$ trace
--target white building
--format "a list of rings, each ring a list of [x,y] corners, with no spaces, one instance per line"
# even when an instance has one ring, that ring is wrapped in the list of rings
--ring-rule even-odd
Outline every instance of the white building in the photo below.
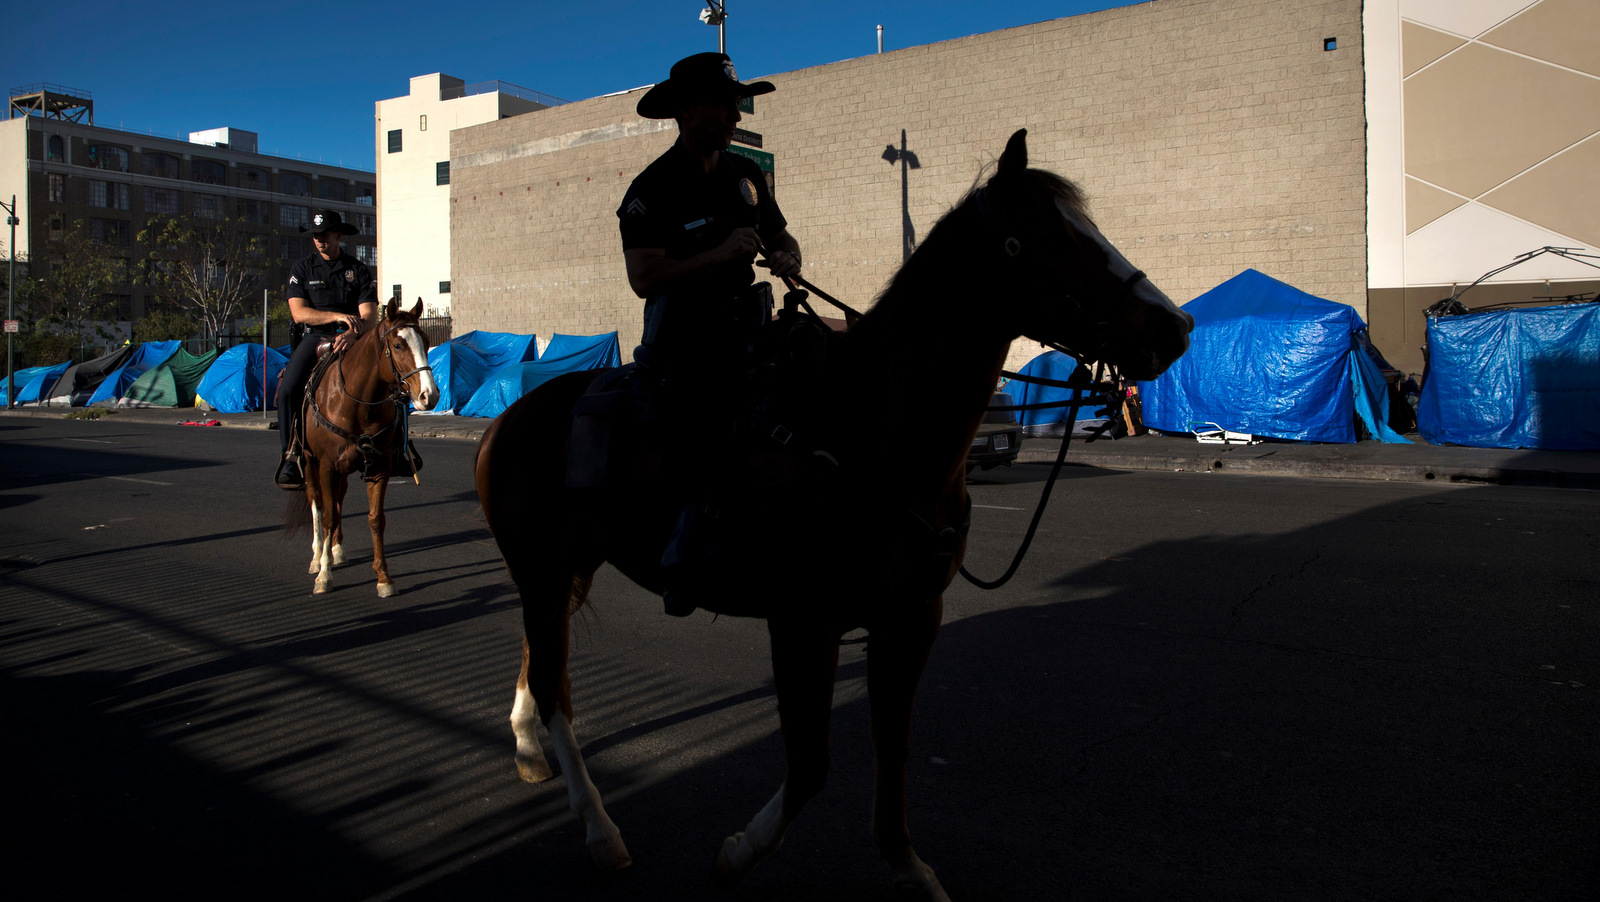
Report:
[[[375,127],[378,206],[378,281],[385,296],[399,294],[409,302],[421,297],[429,315],[447,315],[450,305],[450,252],[449,171],[451,130],[547,108],[566,101],[500,81],[468,85],[461,79],[437,73],[411,78],[409,95],[377,102]]]

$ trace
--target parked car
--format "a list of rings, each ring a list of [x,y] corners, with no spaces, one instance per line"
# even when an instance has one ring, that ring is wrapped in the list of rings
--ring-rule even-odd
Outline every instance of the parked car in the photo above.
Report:
[[[1023,430],[1014,411],[991,411],[986,413],[969,450],[967,461],[967,471],[970,475],[976,469],[988,470],[1001,465],[1008,466],[1017,459],[1023,438]],[[1004,392],[994,392],[991,402],[992,406],[1011,406],[1017,404],[1011,395]]]

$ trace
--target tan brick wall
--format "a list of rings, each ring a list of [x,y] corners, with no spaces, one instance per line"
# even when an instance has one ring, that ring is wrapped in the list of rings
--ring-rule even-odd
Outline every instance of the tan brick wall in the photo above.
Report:
[[[804,250],[806,278],[859,306],[867,306],[901,263],[901,168],[882,159],[886,145],[899,145],[902,128],[921,168],[909,172],[908,211],[919,240],[997,156],[1014,128],[1028,127],[1031,161],[1080,182],[1105,233],[1176,300],[1186,301],[1248,267],[1366,312],[1365,163],[1360,0],[1157,0],[1153,2],[769,76],[779,91],[759,99],[743,126],[761,134],[776,159],[777,198]],[[674,140],[675,131],[635,117],[638,92],[586,101],[457,131],[452,135],[452,260],[455,329],[588,333],[618,329],[625,351],[637,343],[639,302],[627,287],[614,211],[629,181]],[[1012,364],[1024,362],[1039,349],[1023,341],[1013,351]],[[1323,52],[1326,37],[1338,38],[1338,50]]]

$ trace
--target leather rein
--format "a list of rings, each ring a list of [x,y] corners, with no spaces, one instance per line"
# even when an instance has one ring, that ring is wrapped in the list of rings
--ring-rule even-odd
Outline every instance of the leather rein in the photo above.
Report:
[[[310,408],[317,422],[325,429],[350,442],[358,444],[364,435],[373,440],[398,426],[403,432],[409,409],[410,393],[408,378],[423,371],[433,371],[431,365],[424,364],[401,375],[387,337],[403,328],[417,328],[412,322],[391,328],[380,324],[377,339],[383,348],[383,354],[395,378],[394,389],[378,401],[369,401],[356,397],[349,392],[342,368],[345,352],[332,352],[316,367],[307,396]],[[386,426],[374,433],[355,434],[332,422],[323,412],[316,400],[316,390],[331,361],[338,374],[340,391],[349,399],[364,406],[373,407],[394,402],[396,409],[394,417]]]

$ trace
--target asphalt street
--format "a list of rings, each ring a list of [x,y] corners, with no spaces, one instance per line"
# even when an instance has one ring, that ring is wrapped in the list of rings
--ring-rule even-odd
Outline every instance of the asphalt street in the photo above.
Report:
[[[518,606],[470,488],[471,441],[424,438],[422,483],[390,489],[387,547],[398,596],[380,600],[373,589],[363,496],[352,494],[347,520],[349,558],[327,596],[310,596],[309,539],[281,534],[285,495],[269,486],[277,438],[269,432],[128,422],[0,418],[0,679],[10,841],[1,846],[13,898],[73,898],[140,891],[172,898],[868,900],[887,895],[887,872],[867,842],[870,772],[862,635],[846,637],[835,704],[832,780],[775,854],[733,893],[714,893],[707,881],[714,850],[776,791],[782,769],[763,624],[730,618],[664,618],[658,600],[605,569],[575,635],[572,671],[580,741],[636,863],[622,874],[591,873],[562,779],[532,787],[516,780],[507,718],[518,664]],[[1600,491],[1076,468],[1065,471],[1030,557],[1010,586],[988,594],[958,582],[919,699],[910,773],[911,829],[953,899],[1593,899],[1600,894],[1600,658]],[[977,476],[969,568],[984,578],[1004,571],[1047,471],[1022,465]]]

